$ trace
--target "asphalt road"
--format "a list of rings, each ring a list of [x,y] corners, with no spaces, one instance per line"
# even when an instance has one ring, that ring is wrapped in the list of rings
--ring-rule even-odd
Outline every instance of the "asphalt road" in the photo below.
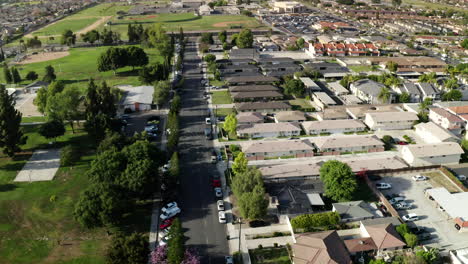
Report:
[[[224,256],[228,254],[228,248],[226,236],[225,225],[218,222],[218,212],[216,206],[216,198],[210,181],[212,176],[217,173],[216,166],[210,163],[210,157],[213,146],[212,141],[206,140],[204,135],[205,121],[208,111],[206,101],[203,97],[203,89],[200,85],[202,75],[198,66],[201,61],[197,55],[195,43],[191,42],[187,44],[184,62],[184,72],[185,82],[181,92],[182,106],[180,113],[181,132],[179,146],[181,170],[181,192],[180,203],[182,211],[181,218],[183,227],[187,238],[186,245],[195,248],[202,257],[202,263],[224,263]]]

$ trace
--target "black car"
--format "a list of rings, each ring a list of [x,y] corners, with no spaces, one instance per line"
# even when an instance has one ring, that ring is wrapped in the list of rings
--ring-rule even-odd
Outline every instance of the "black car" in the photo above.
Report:
[[[429,233],[421,233],[417,235],[419,241],[430,240],[432,237],[433,236]]]
[[[425,227],[421,227],[417,226],[418,227],[410,228],[410,230],[413,234],[417,235],[425,233],[427,233],[427,229]]]

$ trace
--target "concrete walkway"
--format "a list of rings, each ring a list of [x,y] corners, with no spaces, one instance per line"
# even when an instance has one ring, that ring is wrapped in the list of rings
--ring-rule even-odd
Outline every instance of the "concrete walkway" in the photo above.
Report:
[[[14,181],[17,182],[22,182],[45,181],[49,181],[53,179],[57,171],[60,166],[60,149],[47,149],[45,150],[36,150],[20,172],[17,175]]]

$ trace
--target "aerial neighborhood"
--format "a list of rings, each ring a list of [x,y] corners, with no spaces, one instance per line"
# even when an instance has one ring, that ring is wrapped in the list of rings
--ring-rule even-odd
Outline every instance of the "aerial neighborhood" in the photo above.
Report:
[[[108,0],[58,1],[0,0],[0,232],[0,264],[202,264],[341,264],[468,263],[468,2],[461,0],[313,0],[303,1],[207,0]]]

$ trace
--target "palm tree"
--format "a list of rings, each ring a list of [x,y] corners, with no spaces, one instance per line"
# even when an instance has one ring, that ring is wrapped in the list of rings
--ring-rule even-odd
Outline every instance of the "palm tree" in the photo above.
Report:
[[[420,76],[419,75],[418,81],[421,82],[432,83],[432,84],[436,83],[436,75],[433,71],[432,73],[424,74]]]
[[[444,84],[445,88],[451,90],[451,89],[455,89],[459,87],[457,79],[453,78],[445,80]]]
[[[383,87],[380,92],[378,96],[378,99],[383,103],[388,103],[390,99],[391,95],[391,94],[390,90],[386,87]]]

